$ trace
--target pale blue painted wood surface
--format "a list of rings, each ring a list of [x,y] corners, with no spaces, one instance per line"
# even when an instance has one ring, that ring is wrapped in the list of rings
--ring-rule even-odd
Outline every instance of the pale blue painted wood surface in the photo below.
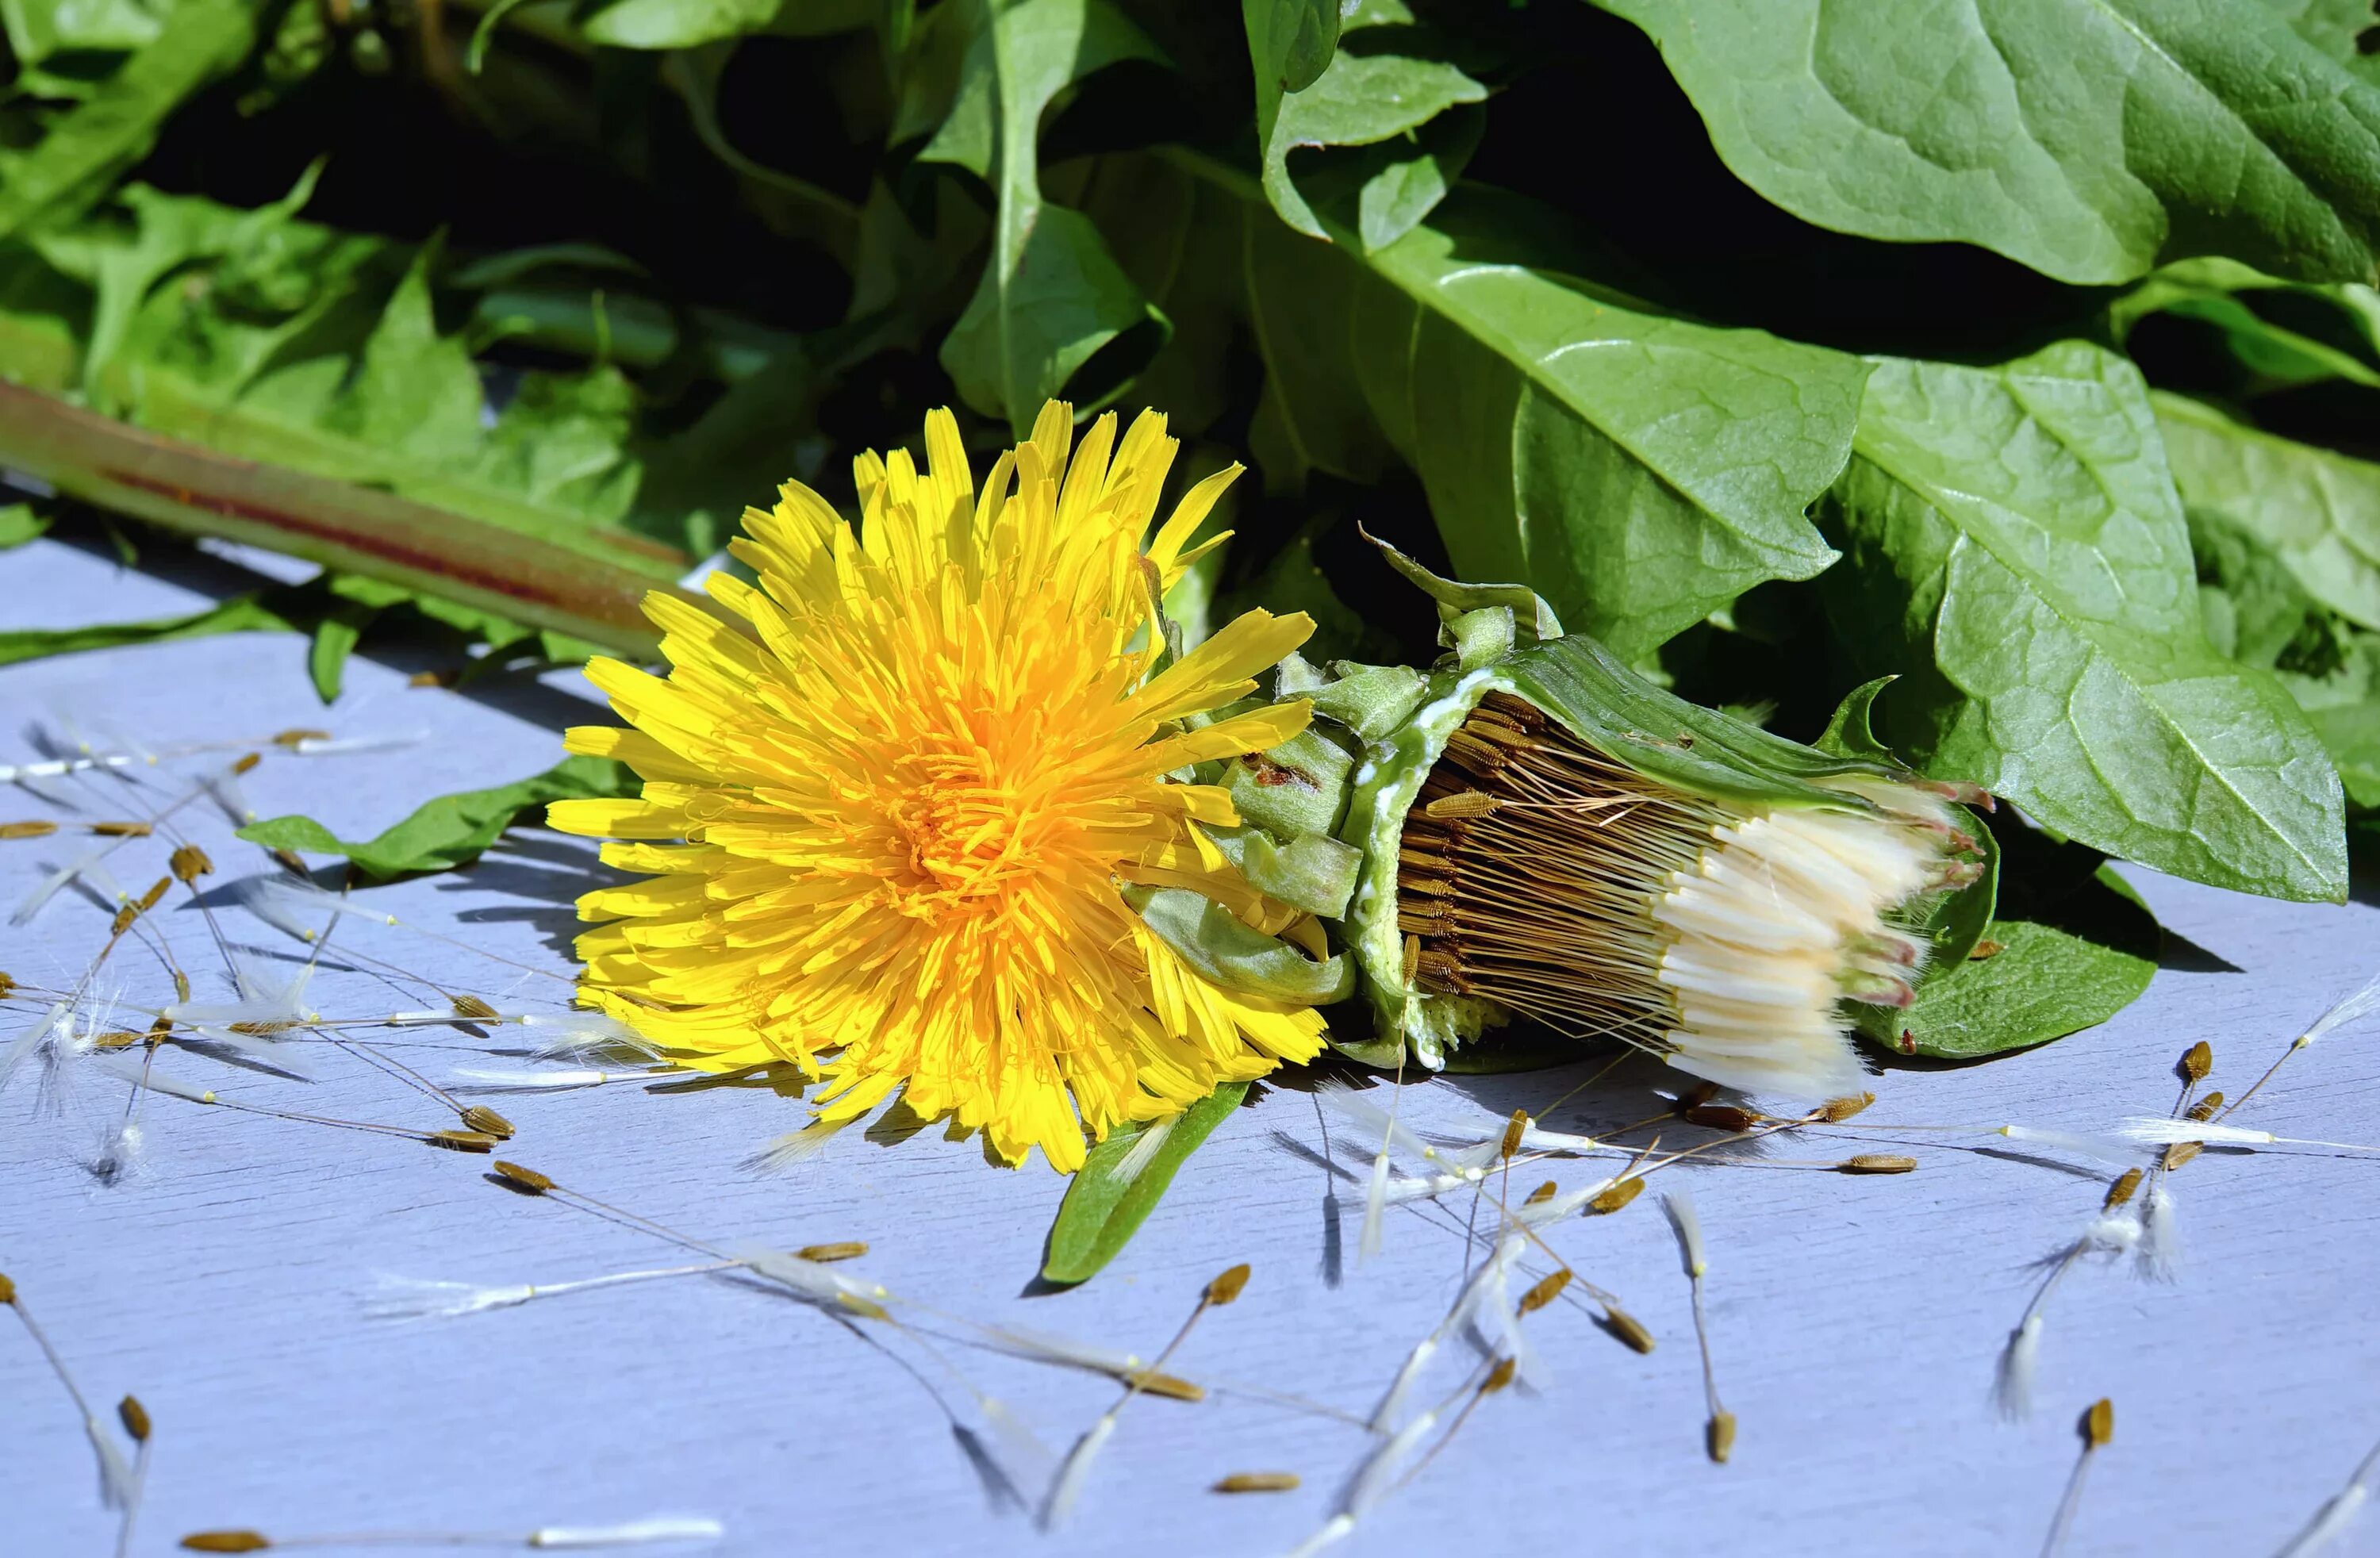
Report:
[[[153,1099],[140,1171],[105,1189],[82,1166],[125,1089],[92,1077],[45,1102],[22,1075],[0,1097],[0,1260],[99,1400],[138,1393],[159,1425],[142,1553],[197,1528],[504,1529],[672,1512],[719,1516],[732,1553],[1280,1553],[1317,1526],[1366,1443],[1356,1428],[1223,1390],[1200,1406],[1146,1400],[1128,1412],[1072,1527],[1051,1538],[990,1497],[917,1379],[814,1312],[708,1277],[571,1296],[456,1321],[391,1324],[365,1312],[377,1275],[540,1284],[673,1261],[667,1246],[483,1182],[484,1160]],[[2022,1553],[2036,1552],[2075,1455],[2074,1417],[2101,1394],[2119,1409],[2069,1549],[2076,1554],[2270,1552],[2343,1482],[2380,1428],[2380,1161],[2208,1154],[2174,1179],[2189,1250],[2176,1286],[2094,1265],[2073,1273],[2049,1313],[2034,1420],[2003,1424],[1986,1402],[1994,1359],[2048,1255],[2089,1221],[2104,1180],[2002,1157],[1924,1150],[1922,1170],[1900,1179],[1713,1168],[1689,1175],[1710,1241],[1713,1350],[1742,1430],[1732,1466],[1708,1466],[1685,1284],[1655,1200],[1553,1235],[1585,1276],[1618,1292],[1662,1342],[1640,1358],[1561,1306],[1534,1322],[1554,1383],[1494,1401],[1342,1550],[1352,1553]],[[743,1166],[804,1112],[762,1089],[658,1096],[620,1089],[496,1101],[521,1126],[513,1156],[622,1205],[722,1242],[868,1239],[876,1279],[947,1309],[1148,1351],[1163,1343],[1208,1276],[1240,1260],[1256,1268],[1245,1299],[1208,1320],[1179,1358],[1184,1374],[1296,1394],[1360,1416],[1453,1295],[1463,1259],[1458,1235],[1417,1212],[1392,1213],[1386,1257],[1354,1269],[1359,1191],[1341,1187],[1349,1269],[1330,1281],[1324,1170],[1283,1143],[1319,1144],[1312,1102],[1280,1089],[1227,1123],[1113,1269],[1076,1293],[1023,1297],[1062,1183],[1041,1168],[1005,1173],[930,1130],[893,1148],[850,1138],[790,1173]],[[158,742],[268,735],[292,725],[432,734],[403,754],[264,763],[247,783],[262,815],[304,809],[350,837],[377,830],[425,797],[544,767],[571,694],[515,685],[480,700],[406,687],[403,670],[359,660],[336,710],[318,707],[292,637],[250,635],[65,657],[0,671],[0,761],[32,756],[25,728],[60,705]],[[1885,1073],[1873,1119],[2092,1126],[2170,1106],[2172,1061],[2195,1038],[2215,1045],[2217,1085],[2239,1090],[2331,999],[2380,967],[2380,911],[2265,903],[2141,874],[2142,888],[2187,948],[2107,1029],[1979,1068]],[[20,1331],[0,1325],[0,1552],[35,1558],[108,1552],[114,1538],[73,1414]],[[519,833],[476,870],[374,892],[394,912],[554,972],[592,857],[580,844]],[[193,590],[45,542],[0,556],[0,628],[162,615],[204,603]],[[2380,1030],[2365,1029],[2302,1054],[2243,1122],[2297,1136],[2380,1141]],[[262,1102],[440,1126],[428,1103],[354,1060],[311,1049],[312,1085],[256,1079],[169,1054],[174,1072]],[[953,1346],[944,1351],[1060,1451],[1112,1397],[1104,1382]],[[1407,1095],[1407,1118],[1485,1136],[1516,1104],[1542,1106],[1583,1072],[1435,1085]],[[70,978],[105,929],[99,907],[62,899],[28,930],[0,929],[0,968],[21,978]],[[481,994],[528,999],[562,987],[395,931],[349,943]],[[1633,1064],[1551,1123],[1584,1129],[1638,1118],[1664,1072]],[[0,844],[0,906],[62,854],[56,841]],[[1204,1490],[1227,1471],[1298,1470],[1301,1492],[1227,1500]],[[331,1010],[384,1008],[393,994],[369,976],[323,974],[315,991]],[[263,865],[212,809],[194,829],[232,878]],[[134,999],[162,985],[154,960],[128,947],[112,967]],[[197,913],[164,916],[174,946],[201,967],[208,938]],[[144,844],[111,862],[137,892],[164,854]],[[427,1048],[398,1052],[434,1076],[472,1057]],[[2380,1552],[2380,1516],[2338,1549]]]

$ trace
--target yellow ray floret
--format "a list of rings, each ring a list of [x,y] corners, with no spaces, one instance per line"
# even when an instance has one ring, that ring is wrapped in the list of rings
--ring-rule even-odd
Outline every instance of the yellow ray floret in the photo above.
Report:
[[[717,1071],[782,1064],[824,1082],[822,1121],[851,1119],[898,1093],[922,1117],[954,1116],[1013,1162],[1036,1147],[1066,1172],[1116,1123],[1170,1115],[1215,1088],[1318,1053],[1323,1025],[1313,1010],[1222,989],[1197,973],[1135,915],[1125,884],[1153,880],[1206,893],[1257,929],[1298,940],[1294,915],[1242,882],[1197,829],[1237,822],[1225,791],[1166,777],[1196,762],[1275,745],[1305,725],[1305,705],[1269,708],[1190,729],[1189,718],[1232,703],[1312,630],[1309,618],[1251,612],[1167,665],[1156,601],[1196,556],[1184,548],[1238,467],[1198,483],[1149,535],[1175,448],[1160,417],[1144,413],[1123,436],[1102,416],[1072,450],[1072,413],[1054,402],[977,490],[950,413],[928,417],[925,469],[904,452],[856,461],[859,520],[855,528],[808,488],[788,483],[772,511],[750,510],[733,550],[759,585],[712,576],[718,616],[671,595],[648,602],[672,668],[665,679],[601,658],[588,671],[631,728],[574,728],[569,749],[623,760],[645,781],[641,799],[558,802],[549,818],[562,831],[608,837],[606,862],[646,876],[582,899],[587,993],[683,1065]]]

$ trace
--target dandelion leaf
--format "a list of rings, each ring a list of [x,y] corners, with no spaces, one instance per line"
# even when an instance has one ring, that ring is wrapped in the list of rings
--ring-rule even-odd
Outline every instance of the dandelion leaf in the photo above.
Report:
[[[1121,1126],[1090,1150],[1083,1168],[1074,1176],[1049,1236],[1042,1274],[1048,1282],[1070,1284],[1084,1282],[1105,1267],[1123,1248],[1160,1199],[1184,1162],[1246,1097],[1248,1082],[1227,1082],[1176,1117],[1157,1150],[1126,1163],[1147,1126]]]

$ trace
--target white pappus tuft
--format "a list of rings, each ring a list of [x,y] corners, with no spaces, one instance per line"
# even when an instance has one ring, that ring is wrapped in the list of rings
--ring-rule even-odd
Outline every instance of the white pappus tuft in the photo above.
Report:
[[[1995,1401],[2002,1416],[2013,1421],[2028,1418],[2032,1412],[2044,1318],[2038,1311],[2027,1314],[2009,1338],[1998,1361],[1995,1385]]]
[[[2172,1282],[2178,1275],[2181,1256],[2181,1241],[2172,1192],[2167,1183],[2168,1175],[2161,1173],[2154,1177],[2144,1196],[2141,1223],[2143,1235],[2138,1246],[2139,1267],[2142,1274],[2155,1281]]]
[[[1054,1529],[1071,1516],[1099,1455],[1114,1431],[1119,1418],[1111,1413],[1103,1416],[1080,1436],[1069,1453],[1051,1489],[1042,1517],[1045,1528]]]
[[[522,1304],[539,1296],[540,1290],[530,1284],[488,1286],[444,1281],[422,1280],[383,1275],[378,1277],[374,1292],[366,1303],[366,1311],[372,1319],[394,1321],[454,1318]]]
[[[713,1518],[664,1516],[606,1526],[541,1528],[529,1535],[524,1545],[536,1550],[581,1550],[670,1542],[716,1542],[726,1534],[722,1523]]]
[[[2300,1045],[2312,1043],[2337,1029],[2380,1009],[2380,976],[2376,976],[2328,1009],[2296,1042]]]

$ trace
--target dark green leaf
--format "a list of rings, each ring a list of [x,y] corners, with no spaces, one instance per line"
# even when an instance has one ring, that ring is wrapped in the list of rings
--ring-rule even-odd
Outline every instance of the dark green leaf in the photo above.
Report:
[[[2265,433],[2232,421],[2209,407],[2180,396],[2158,393],[2154,405],[2176,485],[2191,509],[2211,511],[2267,546],[2312,598],[2366,627],[2380,628],[2380,466]]]
[[[467,862],[487,849],[522,811],[557,799],[634,796],[641,785],[625,765],[605,760],[574,755],[549,771],[511,784],[435,797],[367,842],[342,841],[310,818],[293,814],[260,822],[239,830],[238,837],[269,847],[286,847],[304,853],[344,855],[372,878],[387,878],[409,872],[443,870]]]
[[[1755,333],[1692,323],[1530,263],[1523,245],[1548,218],[1529,204],[1465,189],[1396,244],[1372,254],[1311,243],[1252,215],[1246,265],[1251,319],[1270,376],[1252,439],[1269,473],[1283,462],[1367,481],[1391,448],[1419,473],[1458,576],[1523,583],[1549,601],[1571,628],[1598,637],[1624,658],[1637,657],[1767,578],[1809,578],[1834,558],[1803,511],[1843,467],[1867,366],[1858,359]]]
[[[2380,94],[2301,38],[2262,0],[1961,0],[1917,6],[1897,0],[1597,0],[1646,30],[1700,113],[1729,168],[1768,199],[1817,225],[1886,239],[1973,241],[2070,283],[2124,282],[2164,260],[2220,253],[2300,279],[2372,281],[2380,237]]]
[[[1111,255],[1094,225],[1075,211],[1044,202],[1038,173],[1038,135],[1043,114],[1058,92],[1099,70],[1122,61],[1162,58],[1142,31],[1105,0],[994,0],[990,21],[974,41],[949,118],[919,158],[965,165],[991,182],[998,201],[990,258],[977,293],[941,347],[941,360],[971,407],[1028,430],[1044,401],[1058,396],[1094,357],[1129,334],[1118,349],[1130,357],[1107,383],[1087,385],[1087,404],[1112,397],[1163,343],[1171,325],[1143,297]]]
[[[1152,1126],[1121,1126],[1090,1150],[1081,1170],[1075,1175],[1050,1233],[1042,1276],[1051,1283],[1077,1284],[1096,1274],[1122,1250],[1159,1201],[1184,1161],[1245,1099],[1249,1083],[1229,1081],[1172,1120]],[[1148,1130],[1165,1130],[1165,1137],[1129,1175],[1123,1172],[1123,1161]]]
[[[1928,773],[1976,782],[2070,837],[2178,875],[2287,898],[2338,900],[2347,890],[2340,795],[2336,773],[2301,713],[2270,675],[2226,662],[2204,637],[2184,516],[2168,474],[2146,391],[2131,365],[2093,347],[2069,342],[1997,370],[1885,359],[1869,383],[1852,462],[1827,505],[1833,535],[1848,554],[1828,592],[1843,635],[1861,651],[1912,672],[1888,704],[1888,737]]]
[[[0,632],[0,665],[67,652],[251,630],[278,631],[297,626],[257,595],[235,597],[201,612],[183,616],[59,629],[21,629]]]
[[[1484,101],[1487,90],[1447,58],[1434,35],[1417,27],[1401,0],[1370,0],[1347,20],[1348,34],[1361,34],[1364,46],[1339,51],[1311,85],[1284,93],[1269,80],[1257,23],[1257,10],[1272,11],[1268,0],[1246,0],[1251,51],[1257,63],[1258,135],[1264,150],[1262,181],[1268,199],[1284,222],[1313,237],[1328,237],[1325,227],[1292,178],[1287,158],[1297,148],[1366,146],[1398,140],[1429,123],[1451,107]],[[1374,228],[1382,245],[1415,225],[1437,201],[1435,196],[1417,201],[1416,190],[1392,187],[1378,197]],[[1445,193],[1441,176],[1436,195]],[[1427,172],[1441,174],[1433,161]]]

